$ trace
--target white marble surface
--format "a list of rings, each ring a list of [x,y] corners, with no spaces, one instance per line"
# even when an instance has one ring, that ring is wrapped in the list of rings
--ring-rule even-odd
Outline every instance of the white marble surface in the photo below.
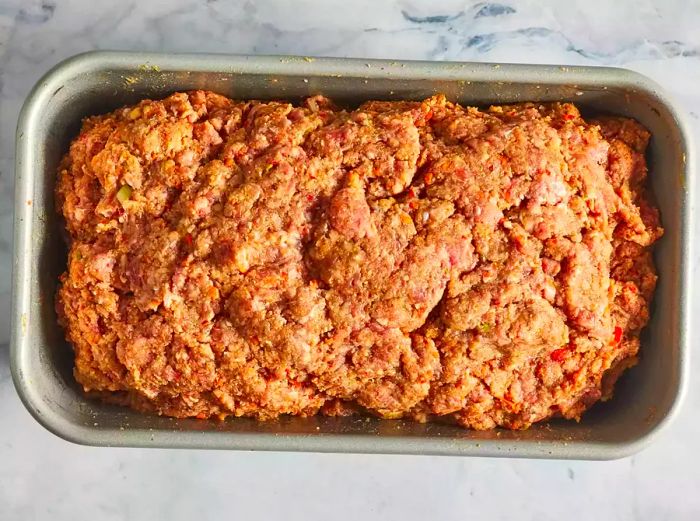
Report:
[[[245,519],[441,519],[524,519],[695,520],[700,518],[700,451],[700,391],[693,381],[680,418],[655,445],[635,457],[607,463],[402,457],[112,449],[85,448],[69,444],[47,433],[30,418],[14,393],[9,374],[7,349],[0,345],[0,520],[66,519],[131,520],[240,518]],[[0,0],[0,344],[6,339],[9,296],[14,128],[20,105],[33,83],[52,65],[71,54],[94,48],[255,53],[611,65],[628,67],[651,76],[674,94],[689,117],[697,146],[700,140],[700,4],[697,0],[535,1],[480,3],[453,0],[343,1],[320,0],[227,2],[220,0],[91,1],[87,0]],[[700,338],[696,327],[691,337],[693,345]],[[697,373],[700,360],[692,362]]]

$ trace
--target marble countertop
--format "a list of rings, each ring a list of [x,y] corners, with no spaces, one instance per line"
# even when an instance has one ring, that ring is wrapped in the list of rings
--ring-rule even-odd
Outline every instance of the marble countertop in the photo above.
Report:
[[[225,514],[243,519],[409,519],[523,519],[691,520],[700,519],[700,459],[696,440],[700,439],[700,391],[693,381],[680,417],[655,445],[631,458],[604,463],[419,457],[259,453],[86,448],[67,443],[46,432],[25,412],[12,387],[6,345],[0,349],[0,520],[51,519],[55,521],[87,518],[109,520],[216,518]],[[0,0],[0,344],[7,342],[11,256],[14,127],[20,107],[31,86],[46,70],[65,57],[90,49],[160,50],[444,60],[551,63],[623,66],[644,73],[666,87],[689,117],[696,146],[700,145],[700,2],[632,0],[519,1],[507,0],[496,3],[450,0],[268,1],[178,0],[101,2],[82,0]],[[699,264],[695,259],[693,293],[697,293]],[[698,327],[691,332],[691,345],[698,345]],[[693,361],[693,373],[700,372],[700,361]],[[700,304],[694,304],[694,316],[700,316]]]

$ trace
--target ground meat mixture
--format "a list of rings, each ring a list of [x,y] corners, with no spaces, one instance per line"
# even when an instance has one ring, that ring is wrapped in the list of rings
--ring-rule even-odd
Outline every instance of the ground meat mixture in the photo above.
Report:
[[[285,102],[235,101],[210,92],[193,91],[87,118],[60,167],[56,196],[70,236],[70,252],[57,297],[57,312],[75,352],[75,376],[86,391],[139,409],[177,417],[248,416],[373,414],[385,418],[446,419],[472,429],[523,428],[554,415],[578,419],[594,402],[609,397],[616,376],[635,362],[656,281],[650,247],[661,235],[658,212],[647,196],[644,152],[650,135],[636,121],[619,118],[583,119],[576,107],[566,103],[495,106],[485,110],[453,104],[440,95],[418,102],[367,102],[355,110],[342,109],[319,95],[296,105]]]

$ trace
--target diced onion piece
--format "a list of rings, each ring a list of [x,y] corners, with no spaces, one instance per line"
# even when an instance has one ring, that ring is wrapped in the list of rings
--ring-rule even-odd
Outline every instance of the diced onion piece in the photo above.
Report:
[[[124,184],[118,191],[116,195],[117,199],[122,203],[130,199],[133,190],[132,189],[128,184]]]

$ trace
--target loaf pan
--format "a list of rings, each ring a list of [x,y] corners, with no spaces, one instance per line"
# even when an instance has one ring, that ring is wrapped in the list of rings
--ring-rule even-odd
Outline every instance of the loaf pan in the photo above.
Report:
[[[67,59],[44,76],[30,93],[20,115],[17,132],[14,270],[11,356],[12,372],[17,392],[32,415],[51,432],[71,441],[88,445],[298,451],[391,453],[591,459],[610,459],[632,454],[653,440],[677,413],[689,372],[687,343],[691,160],[685,123],[656,84],[641,75],[621,69],[527,65],[391,61],[268,56],[189,55],[94,52]],[[653,133],[649,153],[650,178],[666,232],[654,253],[660,277],[650,323],[642,337],[641,364],[623,374],[612,400],[595,405],[580,422],[555,420],[521,431],[496,430],[479,432],[448,425],[367,418],[287,418],[263,423],[244,418],[223,421],[181,420],[148,415],[86,399],[72,376],[72,353],[57,322],[53,304],[58,277],[65,268],[66,250],[54,205],[54,184],[59,159],[77,133],[83,116],[106,112],[144,98],[156,98],[187,89],[209,89],[237,99],[299,99],[319,92],[350,106],[369,99],[420,99],[443,92],[452,100],[471,105],[525,101],[571,100],[590,113],[609,113],[636,118]]]

